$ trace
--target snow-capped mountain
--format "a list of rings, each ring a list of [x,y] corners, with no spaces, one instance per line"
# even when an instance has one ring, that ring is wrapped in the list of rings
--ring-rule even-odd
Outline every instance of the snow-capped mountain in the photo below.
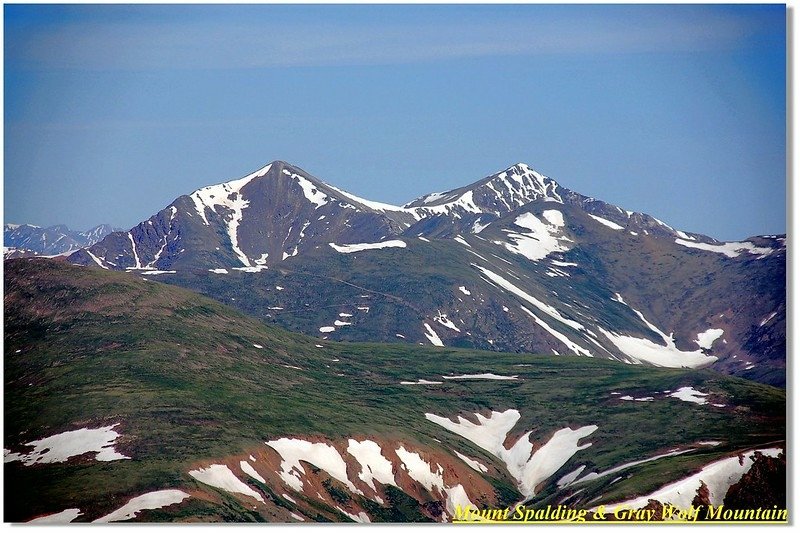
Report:
[[[35,256],[53,256],[69,254],[79,249],[90,246],[98,242],[114,230],[110,225],[102,224],[84,232],[71,230],[66,225],[56,225],[45,228],[27,224],[4,224],[4,256],[8,258],[12,257]]]
[[[785,359],[785,236],[764,236],[728,243],[675,229],[649,215],[634,212],[573,192],[521,163],[459,189],[425,196],[401,207],[368,201],[336,188],[287,163],[276,161],[241,179],[207,187],[181,197],[128,232],[117,232],[69,258],[73,263],[136,272],[198,290],[242,310],[294,330],[336,340],[406,342],[473,347],[504,351],[566,354],[619,360],[633,364],[696,368],[706,366],[771,383],[783,383]]]

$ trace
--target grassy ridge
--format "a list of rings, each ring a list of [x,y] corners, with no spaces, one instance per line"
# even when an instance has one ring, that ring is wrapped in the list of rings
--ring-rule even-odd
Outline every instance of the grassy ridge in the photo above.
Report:
[[[600,470],[700,440],[723,440],[725,444],[700,456],[675,458],[674,465],[701,464],[725,451],[785,438],[785,391],[711,372],[646,368],[587,358],[504,354],[459,349],[377,344],[326,343],[265,325],[215,301],[175,287],[121,273],[71,266],[53,260],[20,260],[6,261],[5,295],[5,446],[19,452],[22,443],[66,430],[117,422],[123,436],[117,449],[135,459],[102,464],[84,461],[28,467],[7,463],[6,520],[17,520],[74,506],[85,510],[124,502],[129,495],[160,488],[195,485],[186,473],[193,461],[229,455],[284,435],[378,435],[460,451],[490,464],[494,460],[482,450],[424,419],[425,411],[443,415],[515,408],[523,415],[513,434],[533,430],[533,441],[546,439],[553,431],[568,426],[598,424],[589,453],[580,453],[580,463]],[[622,402],[610,395],[614,390],[637,397],[693,385],[729,407],[718,409],[661,397],[653,402]],[[485,372],[520,376],[518,381],[448,381],[438,386],[400,386],[400,380],[439,379],[444,374]],[[659,481],[664,472],[629,485],[629,491]],[[514,485],[502,471],[495,483],[502,488]]]

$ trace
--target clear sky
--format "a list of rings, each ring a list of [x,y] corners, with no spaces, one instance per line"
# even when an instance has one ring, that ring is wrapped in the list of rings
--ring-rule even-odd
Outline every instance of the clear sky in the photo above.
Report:
[[[784,6],[558,6],[536,5],[496,6],[37,6],[5,5],[5,103],[4,182],[5,222],[66,225],[79,230],[104,222],[127,229],[198,187],[240,177],[276,158],[286,160],[331,183],[367,199],[400,204],[426,193],[459,187],[521,161],[576,191],[655,216],[677,228],[728,240],[786,231],[786,39]]]

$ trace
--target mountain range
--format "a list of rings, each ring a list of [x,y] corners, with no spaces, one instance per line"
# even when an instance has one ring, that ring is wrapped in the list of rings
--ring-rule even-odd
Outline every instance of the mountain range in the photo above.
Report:
[[[680,231],[646,214],[633,212],[574,192],[521,163],[456,190],[426,195],[400,207],[359,198],[282,161],[275,161],[244,177],[199,189],[181,197],[128,231],[113,232],[95,244],[68,256],[71,263],[129,272],[195,290],[272,324],[327,340],[427,344],[506,352],[574,355],[671,368],[711,368],[721,372],[780,386],[785,385],[786,253],[785,235],[754,236],[739,242],[721,242],[704,235]]]
[[[56,225],[44,228],[38,226],[26,224],[4,224],[4,258],[39,256],[56,256],[70,254],[79,249],[90,246],[98,242],[115,230],[109,224],[101,224],[85,232],[71,230],[66,225]]]

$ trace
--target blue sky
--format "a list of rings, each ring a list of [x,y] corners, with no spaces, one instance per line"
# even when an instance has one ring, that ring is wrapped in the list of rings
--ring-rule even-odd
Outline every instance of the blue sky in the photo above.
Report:
[[[576,6],[521,5],[511,6],[35,6],[5,5],[5,117],[4,174],[5,222],[44,224],[64,223],[79,230],[104,222],[127,229],[193,189],[242,176],[274,159],[284,159],[339,187],[369,199],[400,204],[427,193],[462,186],[518,162],[525,162],[568,188],[633,210],[647,212],[675,227],[730,240],[753,235],[785,232],[786,175],[785,10],[784,6]]]

